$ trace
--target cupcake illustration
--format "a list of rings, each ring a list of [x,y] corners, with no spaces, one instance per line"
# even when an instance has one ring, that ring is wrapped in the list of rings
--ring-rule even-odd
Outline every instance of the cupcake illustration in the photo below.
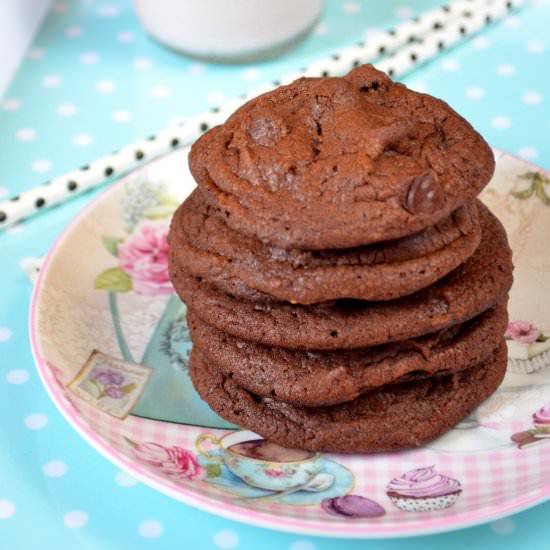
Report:
[[[550,338],[528,321],[518,320],[509,322],[505,335],[508,351],[508,368],[513,372],[521,374],[530,374],[550,365]]]
[[[517,444],[518,448],[523,449],[546,442],[550,442],[550,402],[533,413],[532,417],[534,425],[533,428],[520,432],[514,433],[511,437],[512,441]]]
[[[550,434],[550,402],[544,406],[540,408],[532,415],[534,423],[536,427],[546,428]]]
[[[434,466],[420,468],[408,471],[401,476],[393,479],[387,486],[387,494],[394,505],[402,511],[411,512],[424,512],[441,510],[453,506],[458,498],[462,490],[460,482],[457,480],[436,472]]]

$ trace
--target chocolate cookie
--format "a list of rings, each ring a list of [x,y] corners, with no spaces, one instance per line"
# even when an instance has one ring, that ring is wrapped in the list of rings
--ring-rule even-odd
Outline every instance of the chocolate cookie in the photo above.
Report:
[[[225,123],[210,130],[193,145],[189,158],[191,172],[209,202],[232,229],[283,248],[316,249],[348,248],[400,237],[418,232],[444,219],[460,206],[476,196],[489,181],[494,169],[492,150],[472,126],[441,100],[408,89],[367,64],[343,77],[304,78],[253,99],[236,111]]]
[[[194,385],[202,398],[223,418],[255,432],[265,438],[285,447],[328,452],[362,453],[399,450],[419,446],[439,436],[455,425],[497,389],[505,374],[507,360],[506,347],[504,340],[494,353],[481,364],[453,374],[406,383],[390,385],[364,394],[350,402],[329,407],[307,408],[257,396],[242,388],[194,349],[191,356],[189,371]]]
[[[210,363],[240,386],[257,395],[310,407],[333,405],[355,399],[358,395],[384,385],[428,377],[432,375],[459,371],[473,366],[485,360],[500,343],[507,325],[506,301],[470,321],[433,334],[411,340],[369,348],[345,351],[319,352],[299,351],[262,345],[233,337],[206,324],[190,311],[188,320],[194,345],[206,359]]]
[[[482,243],[467,261],[448,275],[431,286],[410,296],[387,302],[369,302],[354,300],[340,300],[327,305],[301,306],[271,300],[247,288],[245,284],[233,285],[230,290],[236,295],[231,296],[202,280],[189,275],[172,261],[170,265],[170,276],[176,290],[184,302],[205,322],[234,336],[275,346],[297,349],[344,349],[366,347],[387,342],[404,340],[440,330],[472,318],[491,307],[506,295],[512,283],[512,270],[511,253],[503,226],[480,202],[479,207],[482,232]],[[257,301],[242,299],[239,295],[256,298]]]
[[[254,289],[279,299],[301,304],[310,304],[341,298],[354,298],[368,300],[388,300],[410,294],[433,283],[454,269],[468,258],[478,246],[481,234],[476,203],[472,201],[438,224],[412,236],[352,249],[321,251],[288,250],[264,244],[259,240],[238,233],[212,214],[212,208],[205,203],[199,191],[195,190],[175,213],[170,231],[170,252],[174,257],[173,261],[194,276],[201,277],[218,286],[226,286],[228,281],[239,280]]]

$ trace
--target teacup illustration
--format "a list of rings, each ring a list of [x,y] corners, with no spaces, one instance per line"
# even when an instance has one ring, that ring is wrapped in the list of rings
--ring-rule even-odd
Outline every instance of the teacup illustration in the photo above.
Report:
[[[320,454],[304,450],[284,448],[263,438],[251,431],[236,431],[219,438],[212,434],[206,433],[199,435],[196,441],[196,448],[199,453],[210,461],[224,463],[230,471],[249,485],[273,491],[284,491],[305,485],[315,477],[321,469]],[[210,441],[220,450],[221,455],[211,453],[203,448],[204,441]]]

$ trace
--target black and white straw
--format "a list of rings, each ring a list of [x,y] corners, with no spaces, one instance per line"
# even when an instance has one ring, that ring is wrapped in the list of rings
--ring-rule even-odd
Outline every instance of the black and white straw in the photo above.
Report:
[[[375,62],[376,66],[395,79],[420,64],[433,58],[443,51],[478,32],[490,24],[503,18],[508,12],[522,7],[525,0],[454,0],[448,4],[405,22],[364,42],[360,42],[329,57],[313,63],[299,71],[284,76],[279,80],[255,89],[208,111],[186,119],[176,126],[165,129],[156,134],[128,145],[116,152],[25,192],[0,204],[0,229],[7,227],[72,197],[131,171],[141,164],[163,155],[182,146],[189,145],[212,126],[222,123],[234,110],[253,97],[304,76],[328,76],[342,74],[361,64]]]

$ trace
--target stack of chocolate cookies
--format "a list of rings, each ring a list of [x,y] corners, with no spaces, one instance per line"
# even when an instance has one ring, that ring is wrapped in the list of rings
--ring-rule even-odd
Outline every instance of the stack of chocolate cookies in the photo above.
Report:
[[[512,280],[511,253],[501,223],[475,198],[493,175],[494,155],[482,137],[443,101],[407,89],[370,66],[362,66],[340,78],[304,78],[247,102],[224,123],[200,137],[190,152],[190,167],[198,186],[176,212],[170,230],[170,272],[173,285],[187,306],[193,344],[189,373],[199,394],[221,417],[252,430],[281,445],[315,451],[366,452],[395,450],[421,445],[450,429],[496,390],[506,370],[506,349],[503,336],[507,322],[506,303]]]

